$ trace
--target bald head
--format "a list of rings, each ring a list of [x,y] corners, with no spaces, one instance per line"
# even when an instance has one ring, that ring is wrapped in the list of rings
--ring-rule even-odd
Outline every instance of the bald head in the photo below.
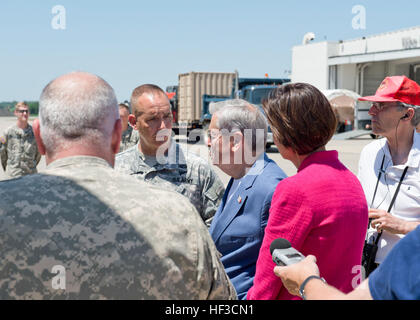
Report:
[[[82,72],[73,72],[68,74],[61,76],[49,83],[42,92],[39,104],[39,111],[41,132],[41,136],[47,152],[53,153],[74,143],[106,144],[110,138],[115,122],[119,117],[118,106],[114,91],[110,85],[103,79],[93,74]]]
[[[62,97],[68,95],[76,95],[80,97],[88,93],[91,94],[94,90],[99,89],[107,89],[112,91],[111,86],[104,80],[96,75],[84,72],[72,72],[61,76],[51,81],[43,90],[43,94],[50,93],[55,91],[59,91]]]

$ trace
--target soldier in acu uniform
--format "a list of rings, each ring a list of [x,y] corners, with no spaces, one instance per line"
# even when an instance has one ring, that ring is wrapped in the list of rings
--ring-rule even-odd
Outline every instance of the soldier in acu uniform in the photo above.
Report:
[[[137,130],[133,130],[133,127],[128,123],[128,119],[130,112],[129,106],[124,103],[120,103],[119,106],[119,110],[120,118],[122,122],[122,135],[121,139],[119,152],[125,151],[127,149],[137,144],[139,140],[139,134]]]
[[[5,171],[7,178],[12,178],[35,173],[37,172],[36,167],[41,159],[41,155],[38,150],[34,136],[32,126],[28,123],[29,113],[29,108],[23,101],[16,104],[14,113],[17,118],[17,123],[11,127],[8,128],[0,139],[0,154],[2,166]]]
[[[168,98],[162,89],[155,85],[148,84],[137,87],[133,92],[131,99],[132,113],[129,117],[129,121],[135,130],[139,130],[140,140],[138,144],[117,155],[115,168],[120,171],[134,176],[140,180],[145,181],[162,189],[175,191],[187,197],[198,211],[206,225],[210,226],[213,216],[217,210],[224,192],[224,186],[215,172],[205,160],[191,153],[186,152],[174,141],[170,138],[172,126],[172,115]]]
[[[33,125],[40,152],[46,156],[47,167],[44,172],[6,181],[0,183],[0,299],[236,299],[236,294],[219,259],[217,251],[204,224],[194,208],[186,198],[174,192],[161,190],[113,170],[115,154],[119,150],[122,127],[114,91],[105,81],[91,74],[77,72],[62,76],[47,85],[40,98],[40,121],[36,120]]]

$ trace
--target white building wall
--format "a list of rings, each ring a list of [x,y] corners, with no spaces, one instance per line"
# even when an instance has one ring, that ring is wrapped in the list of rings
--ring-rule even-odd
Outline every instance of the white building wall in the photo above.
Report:
[[[364,39],[347,40],[342,42],[339,46],[338,56],[344,55],[363,54],[369,53],[380,52],[418,48],[420,45],[420,27],[413,27],[406,29],[384,33],[368,37]]]
[[[292,71],[291,78],[292,82],[306,82],[314,85],[321,90],[337,88],[351,90],[363,95],[372,94],[385,76],[404,75],[411,77],[420,83],[420,26],[394,31],[359,39],[336,42],[321,42],[295,46],[292,50]]]
[[[337,87],[341,89],[345,89],[353,91],[356,91],[356,64],[345,64],[343,65],[339,65],[337,66],[338,70],[338,76]]]
[[[337,45],[336,43],[321,42],[317,43],[311,43],[306,45],[296,46],[292,48],[292,67],[291,82],[305,82],[313,85],[319,89],[322,90],[328,89],[329,73],[328,62],[328,58],[331,54],[335,54]]]
[[[386,77],[388,69],[388,62],[376,62],[371,64],[365,69],[363,78],[362,90],[358,93],[363,96],[369,95],[373,95],[376,91],[383,79]]]
[[[392,75],[399,75],[403,74],[408,75],[410,70],[410,65],[415,65],[420,64],[420,57],[416,57],[418,58],[405,59],[395,60],[389,62],[389,74]]]

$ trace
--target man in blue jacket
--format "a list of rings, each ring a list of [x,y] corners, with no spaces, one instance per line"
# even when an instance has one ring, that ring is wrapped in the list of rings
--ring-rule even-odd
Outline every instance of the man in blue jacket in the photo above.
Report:
[[[248,290],[253,284],[257,260],[267,223],[272,196],[279,181],[286,177],[285,173],[264,153],[267,136],[267,122],[262,112],[256,107],[241,99],[236,99],[211,104],[212,119],[209,127],[207,143],[213,163],[231,177],[223,197],[221,204],[216,213],[209,230],[218,250],[222,255],[221,260],[229,277],[236,290],[239,299],[245,299]]]

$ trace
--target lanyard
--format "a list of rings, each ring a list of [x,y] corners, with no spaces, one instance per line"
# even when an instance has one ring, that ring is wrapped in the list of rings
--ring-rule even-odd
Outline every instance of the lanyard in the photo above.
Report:
[[[408,168],[408,166],[406,166],[401,177],[399,181],[399,183],[392,199],[389,207],[387,211],[389,214],[394,204],[402,182],[407,172]],[[371,208],[373,205],[374,201],[379,183],[383,171],[383,167],[385,158],[385,154],[382,159],[381,168],[378,175],[378,179],[376,184],[374,193],[373,198],[371,204]],[[376,246],[378,244],[383,231],[381,231],[375,241]]]

